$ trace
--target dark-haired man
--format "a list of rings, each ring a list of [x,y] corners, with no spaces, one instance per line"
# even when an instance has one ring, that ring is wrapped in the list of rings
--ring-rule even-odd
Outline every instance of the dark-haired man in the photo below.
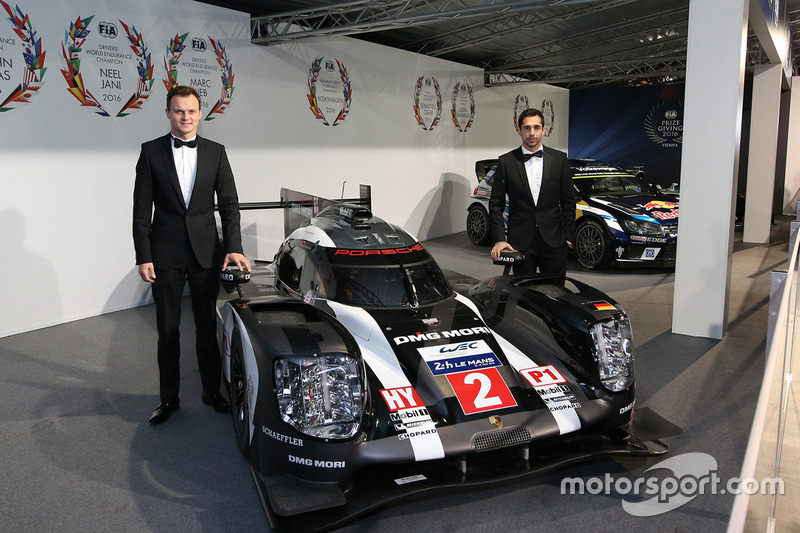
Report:
[[[202,385],[202,401],[222,413],[230,410],[229,404],[220,393],[221,362],[216,337],[215,305],[219,288],[218,273],[230,263],[249,271],[251,266],[242,253],[238,199],[233,175],[223,145],[196,135],[202,114],[200,96],[191,86],[175,86],[167,95],[166,115],[170,123],[171,133],[143,144],[137,164],[133,203],[133,237],[139,276],[151,285],[157,313],[158,359],[160,382],[160,402],[149,420],[151,424],[161,423],[179,408],[180,357],[179,331],[182,293],[188,280],[196,332],[196,350]],[[220,246],[214,211],[215,197],[219,207],[224,249]]]
[[[538,271],[543,274],[562,276],[566,275],[567,243],[574,236],[576,197],[566,153],[541,145],[544,132],[544,118],[541,112],[535,109],[527,109],[518,116],[518,132],[522,140],[520,147],[500,156],[492,187],[489,205],[490,227],[494,244],[490,255],[497,260],[501,251],[506,249],[522,251],[525,255],[525,261],[514,265],[514,274],[530,274]],[[508,198],[508,221],[507,234],[502,218]]]

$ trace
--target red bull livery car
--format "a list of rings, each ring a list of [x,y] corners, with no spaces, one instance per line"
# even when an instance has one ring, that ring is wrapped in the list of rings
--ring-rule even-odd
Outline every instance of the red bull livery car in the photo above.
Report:
[[[600,161],[585,159],[569,159],[578,196],[576,211],[576,230],[573,249],[580,264],[586,269],[602,269],[614,263],[646,263],[661,266],[675,266],[679,202],[677,196],[665,194],[629,171]],[[479,183],[472,196],[467,218],[467,233],[474,244],[486,244],[489,239],[487,207],[497,160],[483,160],[475,163]]]
[[[255,268],[249,284],[239,287],[239,297],[220,301],[218,324],[225,381],[229,384],[236,440],[248,462],[272,527],[279,530],[305,530],[334,527],[399,498],[466,486],[479,486],[535,475],[572,463],[615,455],[655,455],[668,451],[660,439],[680,431],[650,410],[635,408],[634,356],[631,327],[624,309],[608,295],[573,279],[499,276],[480,282],[462,282],[457,292],[424,246],[403,230],[374,216],[366,206],[314,199],[286,209],[311,216],[288,234],[271,264]],[[229,282],[240,274],[227,272],[223,279]]]

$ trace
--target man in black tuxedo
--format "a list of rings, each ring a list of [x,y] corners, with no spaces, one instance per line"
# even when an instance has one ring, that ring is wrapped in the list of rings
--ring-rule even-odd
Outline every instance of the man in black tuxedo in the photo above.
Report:
[[[518,116],[518,132],[522,140],[522,146],[500,156],[498,166],[494,177],[489,205],[490,226],[494,245],[490,253],[495,261],[503,249],[516,250],[525,253],[525,261],[514,265],[514,274],[532,274],[538,270],[543,274],[564,276],[566,272],[567,250],[567,240],[571,241],[574,236],[576,197],[566,153],[542,145],[544,118],[541,112],[535,109],[527,109]],[[508,198],[508,220],[507,237],[503,217],[506,204]]]
[[[223,145],[198,136],[197,129],[202,115],[200,97],[192,87],[178,85],[168,92],[166,114],[171,126],[171,133],[143,144],[137,164],[133,203],[133,237],[139,274],[145,282],[151,283],[157,313],[158,357],[160,380],[160,402],[149,421],[152,425],[163,422],[180,407],[179,396],[179,329],[183,289],[188,279],[196,332],[196,351],[202,383],[202,401],[222,413],[231,408],[220,392],[221,363],[216,337],[216,300],[219,288],[218,273],[232,263],[249,272],[250,264],[242,254],[238,200],[233,174]],[[214,212],[215,194],[222,226],[225,256],[220,246]]]

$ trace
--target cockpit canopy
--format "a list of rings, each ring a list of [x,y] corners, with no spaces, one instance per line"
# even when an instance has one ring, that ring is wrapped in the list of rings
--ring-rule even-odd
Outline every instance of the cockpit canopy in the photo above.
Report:
[[[323,298],[354,306],[367,307],[414,308],[444,300],[454,294],[437,264],[424,247],[404,231],[385,222],[362,209],[341,205],[329,208],[310,220],[308,224],[292,233],[283,244],[278,254],[276,284],[284,292],[303,298]]]

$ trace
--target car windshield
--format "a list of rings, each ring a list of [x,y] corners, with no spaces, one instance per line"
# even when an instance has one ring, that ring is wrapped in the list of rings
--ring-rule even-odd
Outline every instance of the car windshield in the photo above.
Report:
[[[330,276],[322,276],[319,292],[326,297],[345,304],[367,307],[414,307],[434,303],[450,297],[453,293],[440,268],[420,244],[410,249],[401,249],[402,253],[363,255],[350,255],[354,252],[364,252],[360,250],[332,250],[328,253],[330,272]]]
[[[599,196],[625,196],[658,194],[658,192],[654,187],[633,176],[598,176],[590,177],[575,177],[574,182],[580,191],[590,195]]]

